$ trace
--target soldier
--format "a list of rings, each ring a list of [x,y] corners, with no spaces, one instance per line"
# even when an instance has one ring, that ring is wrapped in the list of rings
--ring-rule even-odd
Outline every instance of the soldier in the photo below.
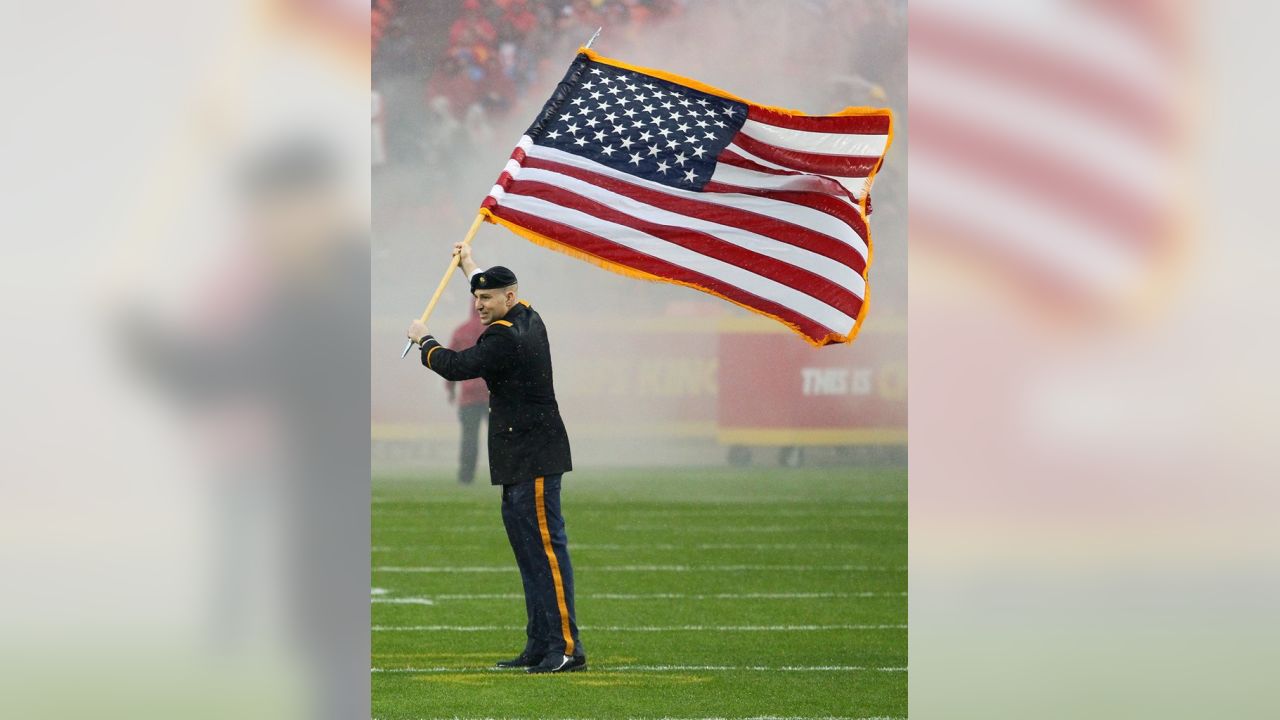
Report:
[[[489,455],[491,483],[502,486],[502,517],[521,574],[528,618],[526,646],[517,657],[496,663],[503,668],[525,667],[529,673],[551,673],[582,670],[587,666],[574,615],[573,577],[560,503],[561,476],[572,469],[569,442],[554,393],[549,342],[542,318],[528,303],[518,298],[517,278],[508,268],[497,266],[482,271],[473,260],[469,246],[457,242],[453,252],[459,256],[461,271],[469,278],[477,312],[487,328],[472,348],[457,352],[442,346],[420,321],[410,324],[408,338],[420,345],[423,364],[449,381],[482,377],[490,390]]]

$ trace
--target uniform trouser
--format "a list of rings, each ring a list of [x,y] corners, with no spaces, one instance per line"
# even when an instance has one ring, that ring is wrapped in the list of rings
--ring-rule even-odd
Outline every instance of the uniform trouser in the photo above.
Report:
[[[458,479],[462,484],[469,484],[473,481],[476,470],[479,441],[479,433],[481,422],[487,417],[488,409],[484,403],[474,403],[459,407],[458,413],[461,424],[461,437]]]
[[[515,484],[503,486],[502,505],[503,520],[520,572],[524,590],[527,617],[525,653],[535,656],[558,653],[585,657],[575,620],[573,575],[560,503],[561,475],[557,474]]]

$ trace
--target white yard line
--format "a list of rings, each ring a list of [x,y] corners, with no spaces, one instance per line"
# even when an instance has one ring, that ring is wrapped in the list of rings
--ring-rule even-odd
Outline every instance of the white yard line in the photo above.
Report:
[[[642,593],[638,594],[608,593],[580,594],[578,598],[605,600],[649,600],[672,599],[703,600],[808,599],[831,599],[885,597],[907,597],[907,591],[896,592],[861,592],[843,593],[837,592],[741,593],[692,594],[678,593]],[[475,594],[444,594],[434,595],[429,598],[436,601],[453,600],[492,600],[525,599],[522,593],[477,593]]]
[[[854,550],[869,549],[870,545],[853,543],[709,543],[687,544],[663,543],[574,543],[572,550],[624,550],[628,551],[647,550],[737,550],[741,549],[752,550]],[[426,550],[435,550],[452,552],[460,550],[489,550],[493,546],[480,544],[458,545],[423,544],[411,546],[374,546],[370,548],[372,552],[422,552]]]
[[[608,528],[613,531],[662,533],[670,535],[685,532],[713,532],[717,534],[736,533],[793,533],[806,529],[795,524],[749,525],[725,527],[713,524],[699,525],[695,524],[675,525],[659,523],[625,523]],[[865,525],[858,524],[834,529],[831,533],[886,532],[907,532],[907,525]]]
[[[841,716],[754,716],[745,718],[703,717],[662,717],[658,718],[636,717],[629,717],[624,720],[908,720],[902,717],[881,716],[867,717]],[[411,718],[410,720],[595,720],[593,719],[563,718],[506,718],[462,716],[430,718],[424,717]],[[384,720],[375,716],[371,720]]]
[[[839,665],[821,666],[733,666],[711,665],[609,665],[589,664],[589,669],[600,672],[736,672],[740,671],[765,672],[888,672],[892,673],[907,672],[907,667],[876,667]],[[478,672],[511,673],[508,669],[487,666],[470,668],[451,667],[405,668],[371,668],[372,673],[405,674],[426,673],[450,674],[474,673]]]
[[[857,571],[861,572],[878,571],[907,571],[906,566],[823,565],[769,564],[743,564],[733,565],[579,565],[579,572],[707,572],[786,571]],[[458,566],[379,566],[372,569],[379,572],[398,573],[513,573],[517,571],[515,564],[506,565]]]
[[[781,632],[847,630],[895,630],[908,629],[906,624],[837,624],[833,625],[747,625],[725,626],[689,625],[677,626],[583,626],[582,630],[598,632],[661,632],[684,631],[715,632]],[[453,625],[416,625],[412,626],[373,626],[370,631],[379,632],[473,632],[526,630],[525,626],[507,625],[463,626]]]

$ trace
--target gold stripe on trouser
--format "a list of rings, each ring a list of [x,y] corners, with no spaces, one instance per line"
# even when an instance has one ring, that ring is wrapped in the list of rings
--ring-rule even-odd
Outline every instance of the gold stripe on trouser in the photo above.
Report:
[[[566,644],[565,655],[573,655],[574,645],[569,623],[569,616],[558,561],[553,550],[545,513],[544,496],[544,477],[538,477],[535,481],[536,505],[537,519],[545,553],[550,565],[561,622],[563,635]]]

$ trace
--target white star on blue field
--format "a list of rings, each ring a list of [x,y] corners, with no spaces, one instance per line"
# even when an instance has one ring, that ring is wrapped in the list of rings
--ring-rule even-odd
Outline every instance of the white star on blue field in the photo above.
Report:
[[[558,98],[551,99],[540,118],[544,130],[539,134],[536,125],[528,132],[536,144],[564,151],[651,181],[686,190],[701,190],[713,173],[717,157],[737,133],[747,116],[747,105],[667,81],[600,63],[587,62],[578,78],[578,85],[554,108]]]

